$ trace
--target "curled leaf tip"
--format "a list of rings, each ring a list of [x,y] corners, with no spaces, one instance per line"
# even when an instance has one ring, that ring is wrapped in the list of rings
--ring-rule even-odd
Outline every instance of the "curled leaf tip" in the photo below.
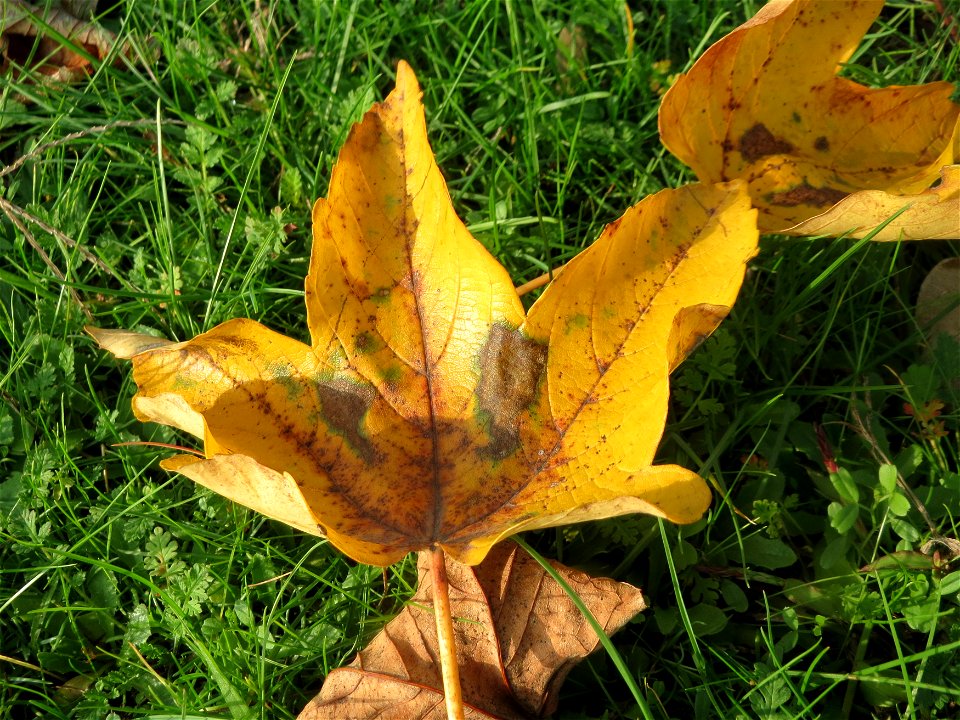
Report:
[[[83,328],[98,344],[102,349],[106,350],[121,359],[131,359],[136,355],[150,350],[174,344],[174,342],[163,338],[124,330],[100,328],[88,325]]]

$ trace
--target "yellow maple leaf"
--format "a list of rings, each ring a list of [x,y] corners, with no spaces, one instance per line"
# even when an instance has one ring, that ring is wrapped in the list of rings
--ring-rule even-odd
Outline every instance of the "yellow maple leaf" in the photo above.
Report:
[[[640,511],[687,523],[700,519],[710,502],[710,490],[697,474],[676,465],[652,465],[666,417],[669,373],[690,349],[715,328],[733,302],[757,242],[756,216],[740,183],[663,191],[632,208],[562,270],[527,315],[505,269],[471,236],[456,214],[428,143],[419,87],[409,66],[399,64],[396,89],[352,129],[332,173],[328,195],[313,210],[313,249],[305,287],[310,346],[279,334],[251,320],[234,319],[181,344],[124,331],[89,329],[102,347],[133,362],[138,391],[132,403],[139,419],[172,425],[203,439],[205,458],[179,454],[161,464],[247,506],[307,532],[324,535],[347,555],[361,562],[385,566],[411,551],[439,548],[466,564],[478,564],[496,541],[519,531]]]
[[[945,82],[872,89],[836,75],[882,8],[884,0],[772,0],[756,16],[715,43],[665,95],[659,113],[660,136],[665,146],[707,183],[744,178],[748,183],[761,231],[777,232],[822,213],[852,192],[877,189],[896,194],[915,194],[930,186],[942,168],[960,156],[960,107],[950,100],[955,85]]]

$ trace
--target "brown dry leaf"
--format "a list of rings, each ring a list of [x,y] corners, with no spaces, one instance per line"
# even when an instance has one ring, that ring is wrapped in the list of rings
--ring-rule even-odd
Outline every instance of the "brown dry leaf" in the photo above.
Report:
[[[588,44],[583,26],[574,24],[563,27],[558,34],[557,41],[556,61],[558,72],[565,82],[569,80],[566,76],[572,71],[583,74],[583,66],[586,60]]]
[[[58,34],[97,60],[102,60],[110,54],[116,43],[116,35],[81,18],[92,14],[97,2],[69,1],[35,4],[18,0],[1,0],[0,5],[0,72],[7,73],[18,67],[28,66],[37,72],[58,81],[69,82],[85,77],[92,69],[90,58],[54,37]]]
[[[916,308],[916,319],[932,347],[937,343],[937,339],[940,334],[945,334],[960,343],[960,258],[948,258],[937,264],[928,274],[921,286],[918,296]]]
[[[572,667],[599,646],[596,634],[562,589],[543,570],[539,564],[512,542],[497,545],[480,565],[471,567],[450,560],[446,561],[467,719],[498,718],[505,720],[547,716],[555,709],[559,687]],[[401,614],[386,626],[350,665],[329,674],[319,695],[300,714],[298,720],[446,720],[437,650],[436,623],[432,608],[432,581],[426,552],[418,563],[420,581],[417,593]],[[627,584],[596,577],[552,563],[587,605],[609,636],[646,607],[640,591]]]
[[[946,82],[872,89],[835,75],[882,9],[883,0],[772,0],[756,16],[714,44],[665,95],[659,117],[661,139],[671,152],[693,169],[702,181],[715,182],[745,178],[754,206],[760,210],[760,231],[777,232],[822,213],[852,192],[880,189],[893,194],[919,194],[933,183],[942,167],[953,163],[958,156],[960,107],[950,100],[954,85]]]
[[[838,236],[846,233],[848,237],[862,238],[874,231],[877,226],[895,215],[894,219],[870,238],[875,241],[888,241],[934,239],[960,239],[960,164],[941,168],[941,182],[936,186],[920,193],[910,195],[896,194],[881,190],[866,190],[850,194],[826,212],[783,231],[787,234],[808,236],[815,235],[829,235]]]

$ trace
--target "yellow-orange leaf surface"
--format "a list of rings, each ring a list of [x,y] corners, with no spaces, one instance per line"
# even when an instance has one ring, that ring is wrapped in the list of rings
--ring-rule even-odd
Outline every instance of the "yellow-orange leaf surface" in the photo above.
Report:
[[[884,0],[772,0],[753,18],[710,47],[685,76],[681,77],[663,99],[659,118],[661,139],[668,149],[696,172],[701,181],[718,182],[744,178],[755,206],[760,210],[760,231],[780,231],[827,210],[848,194],[863,190],[882,190],[899,195],[923,191],[937,178],[940,168],[953,162],[958,155],[960,107],[949,100],[955,86],[946,82],[872,89],[835,75],[881,10]]]
[[[862,238],[871,233],[874,241],[887,241],[928,239],[960,239],[960,164],[942,168],[941,181],[937,186],[916,194],[908,195],[895,194],[879,190],[867,190],[853,193],[825,212],[784,231],[788,234],[801,235],[840,235],[847,232],[849,237]],[[874,233],[875,228],[891,218],[889,222]]]
[[[709,489],[695,473],[674,465],[651,465],[666,417],[669,372],[693,346],[713,330],[735,298],[758,239],[754,212],[741,185],[691,186],[648,198],[605,229],[597,242],[567,265],[526,316],[508,274],[458,220],[428,142],[419,88],[410,67],[400,63],[396,89],[353,128],[333,171],[328,195],[314,206],[314,244],[305,288],[310,346],[246,320],[232,320],[187,342],[139,350],[136,338],[123,331],[90,330],[104,348],[133,359],[138,418],[176,426],[203,439],[206,459],[181,454],[162,464],[249,507],[308,532],[325,535],[343,552],[361,562],[385,565],[410,552],[438,546],[462,563],[477,564],[496,541],[520,530],[643,511],[681,522],[699,520],[710,501]]]

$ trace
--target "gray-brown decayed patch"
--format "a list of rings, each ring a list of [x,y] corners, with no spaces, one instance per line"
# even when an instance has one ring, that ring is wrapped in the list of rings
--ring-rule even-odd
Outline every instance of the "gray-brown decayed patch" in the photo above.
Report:
[[[537,388],[546,363],[547,351],[545,346],[524,336],[520,331],[497,323],[492,327],[488,338],[479,355],[480,378],[476,391],[479,412],[490,439],[490,444],[483,450],[486,455],[498,460],[508,456],[517,448],[519,441],[518,419],[521,412],[530,406],[536,396]]]
[[[786,191],[773,194],[770,198],[770,204],[775,206],[790,207],[801,205],[808,205],[818,207],[831,207],[847,196],[846,192],[827,187],[817,188],[804,183]]]
[[[762,157],[777,154],[786,154],[793,151],[793,146],[789,143],[774,136],[765,125],[758,123],[743,133],[739,141],[740,151],[746,161],[752,162]]]
[[[375,398],[376,392],[372,386],[340,379],[318,383],[317,390],[321,404],[321,416],[334,432],[342,436],[351,448],[368,464],[372,464],[375,457],[374,447],[361,428],[363,420]]]

